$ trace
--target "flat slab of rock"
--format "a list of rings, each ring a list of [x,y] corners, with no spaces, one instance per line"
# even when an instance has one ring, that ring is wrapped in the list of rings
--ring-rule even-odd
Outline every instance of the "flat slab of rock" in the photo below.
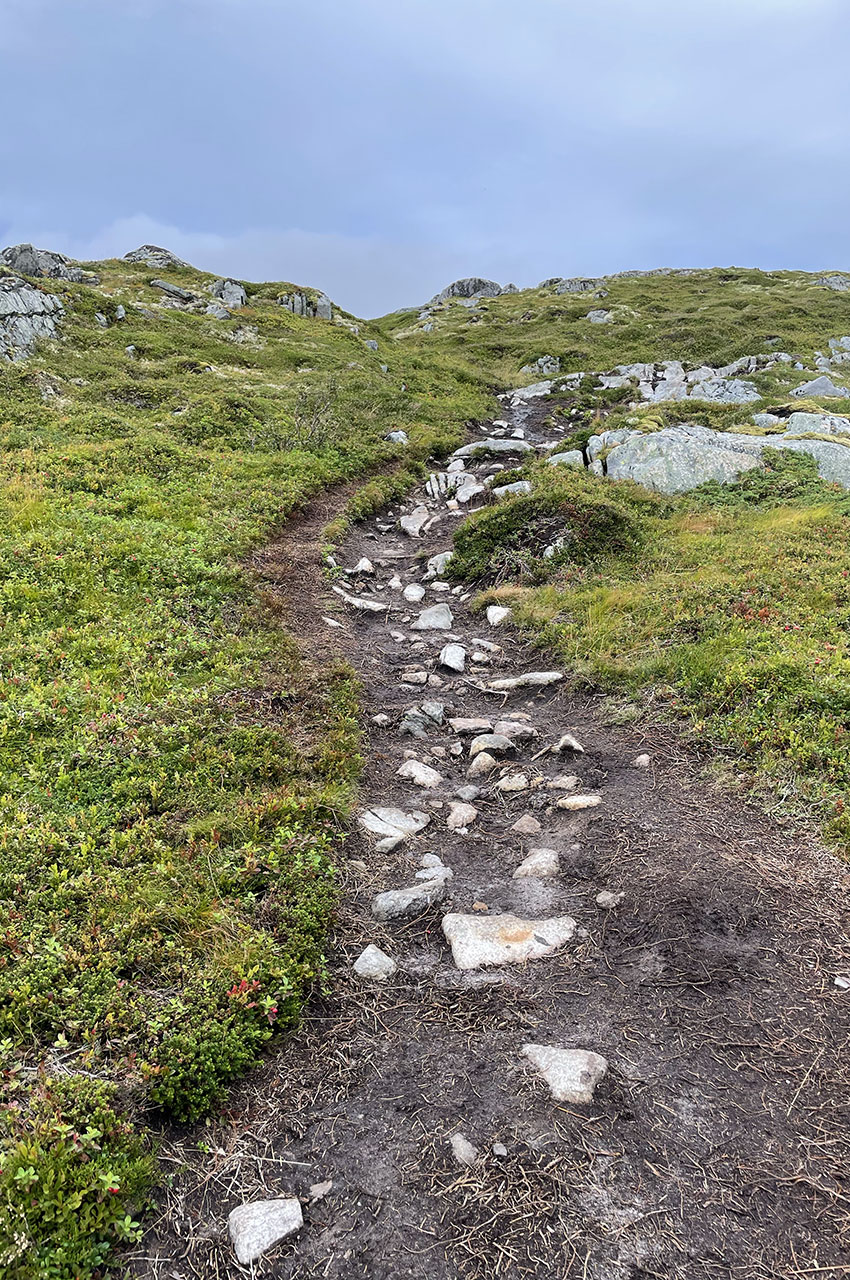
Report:
[[[459,735],[468,734],[476,735],[491,732],[493,728],[492,722],[484,718],[469,718],[455,717],[449,719],[449,724],[453,731]]]
[[[474,737],[469,747],[469,757],[474,757],[482,751],[486,751],[494,755],[503,754],[514,750],[514,744],[510,737],[495,733],[483,733]]]
[[[533,672],[514,677],[508,677],[490,681],[486,687],[490,690],[496,692],[508,692],[518,689],[538,687],[545,687],[563,680],[563,673],[555,671],[547,672]]]
[[[239,1206],[231,1211],[228,1218],[228,1228],[238,1262],[243,1265],[248,1265],[288,1236],[301,1229],[304,1223],[300,1201],[295,1197],[260,1201]]]
[[[394,960],[374,944],[369,944],[363,951],[354,963],[353,968],[355,973],[360,977],[367,980],[386,981],[396,972],[397,966]]]
[[[552,1098],[557,1101],[584,1104],[591,1103],[596,1088],[607,1072],[608,1064],[605,1058],[591,1051],[575,1049],[564,1049],[529,1043],[523,1046],[523,1054],[536,1068],[549,1087]]]
[[[399,524],[404,533],[408,536],[414,538],[420,537],[423,528],[430,518],[431,514],[427,507],[422,505],[415,508],[413,512],[401,517]]]
[[[420,833],[428,826],[431,817],[427,814],[419,811],[406,812],[398,808],[391,807],[375,806],[363,812],[358,819],[361,826],[367,831],[379,837],[378,850],[382,852],[390,851],[410,836]]]
[[[411,630],[450,630],[454,620],[451,610],[447,604],[439,603],[423,610],[416,621],[411,626]]]
[[[483,453],[492,455],[526,453],[532,452],[531,446],[522,439],[498,438],[486,438],[463,446],[452,454],[452,459],[464,459]]]
[[[454,962],[460,970],[470,970],[513,963],[519,963],[544,957],[557,950],[572,939],[577,928],[575,920],[567,916],[535,921],[524,920],[511,914],[486,916],[449,913],[442,920],[443,933],[452,950]]]

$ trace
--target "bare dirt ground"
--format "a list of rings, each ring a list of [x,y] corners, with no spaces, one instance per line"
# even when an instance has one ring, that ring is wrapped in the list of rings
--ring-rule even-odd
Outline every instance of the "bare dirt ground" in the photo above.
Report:
[[[301,1028],[233,1093],[223,1114],[196,1130],[164,1133],[162,1207],[126,1272],[162,1280],[221,1280],[247,1275],[295,1280],[491,1280],[648,1280],[653,1278],[769,1280],[850,1275],[850,1191],[848,1181],[850,995],[834,979],[849,972],[847,871],[809,835],[718,789],[670,729],[611,727],[597,698],[574,699],[560,685],[495,697],[481,688],[490,679],[553,666],[508,627],[492,628],[459,597],[429,586],[422,604],[408,606],[386,583],[397,572],[405,584],[422,580],[423,559],[449,547],[458,516],[432,501],[438,520],[420,540],[405,537],[386,513],[356,529],[337,558],[344,567],[368,556],[377,576],[353,581],[352,594],[388,603],[386,613],[357,613],[334,597],[320,572],[318,536],[332,513],[328,499],[258,558],[258,572],[290,605],[292,626],[312,657],[344,656],[361,676],[368,755],[362,801],[428,811],[432,822],[422,834],[384,855],[355,827],[347,844],[343,904],[332,941],[329,981],[308,1007]],[[525,772],[532,784],[527,791],[503,796],[485,779],[476,822],[465,836],[446,829],[447,803],[466,781],[467,758],[450,754],[457,737],[446,724],[419,740],[397,734],[402,713],[427,698],[445,703],[447,716],[527,716],[538,735],[498,772]],[[457,970],[439,925],[446,910],[534,919],[571,915],[583,931],[562,949],[538,961],[471,972]],[[247,1200],[287,1195],[302,1197],[305,1228],[249,1268],[237,1265],[226,1231],[227,1212]],[[610,1069],[587,1106],[555,1102],[520,1052],[527,1041],[602,1053]],[[369,910],[375,892],[411,884],[423,853],[438,854],[454,873],[443,901],[415,919],[378,923]],[[479,636],[503,646],[492,662],[454,675],[437,664],[444,634],[409,630],[421,607],[448,601],[461,644]],[[548,782],[567,771],[580,776],[580,791],[601,794],[601,806],[575,814],[555,808]],[[398,973],[384,985],[357,980],[351,962],[373,941],[399,962]],[[557,878],[513,880],[512,873],[532,846],[560,852]],[[407,751],[444,775],[438,788],[426,792],[395,776]],[[532,758],[568,730],[587,748],[584,756]],[[463,1133],[481,1153],[472,1168],[457,1164],[448,1140]],[[424,689],[401,681],[414,666],[443,682]],[[539,820],[541,833],[523,838],[509,829],[524,814]],[[595,905],[599,890],[623,891],[614,911]],[[532,413],[522,419],[532,440],[541,432]],[[632,764],[642,751],[652,756],[648,770]],[[342,629],[328,629],[321,615],[339,617]]]

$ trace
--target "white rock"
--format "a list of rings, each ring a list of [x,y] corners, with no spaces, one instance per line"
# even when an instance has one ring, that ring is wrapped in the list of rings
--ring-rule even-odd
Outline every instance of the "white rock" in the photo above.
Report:
[[[412,624],[411,630],[449,630],[454,620],[450,607],[443,602],[422,610],[417,621]]]
[[[332,589],[339,594],[346,604],[355,609],[362,612],[386,613],[389,606],[383,602],[353,596],[338,587],[334,586]]]
[[[532,492],[532,485],[530,481],[525,480],[521,480],[506,485],[494,487],[492,491],[495,498],[500,498],[517,494],[527,494]]]
[[[537,1069],[549,1087],[552,1098],[557,1101],[584,1104],[591,1103],[596,1088],[607,1072],[608,1064],[605,1058],[591,1051],[574,1049],[562,1049],[530,1043],[523,1046],[523,1054]]]
[[[309,1189],[311,1200],[316,1201],[323,1199],[329,1194],[333,1187],[333,1180],[329,1179],[320,1183],[312,1184]]]
[[[579,754],[585,754],[584,748],[574,735],[570,733],[566,733],[561,738],[551,749],[554,754],[560,754],[569,751]]]
[[[551,878],[557,876],[559,871],[559,856],[556,850],[541,848],[531,851],[521,864],[517,867],[513,874],[513,879],[532,878]]]
[[[352,575],[360,574],[367,575],[375,575],[375,567],[368,558],[364,557],[358,561],[357,565],[350,571]]]
[[[484,776],[492,772],[497,766],[497,762],[495,758],[486,751],[481,751],[473,760],[467,772],[468,777]]]
[[[457,1163],[464,1167],[471,1167],[476,1163],[479,1153],[473,1144],[462,1134],[457,1133],[452,1136],[450,1141],[453,1155]]]
[[[424,789],[432,789],[438,786],[443,780],[442,775],[434,769],[415,759],[408,759],[396,772],[396,776],[412,781],[416,785]]]
[[[454,831],[465,830],[475,822],[479,815],[478,810],[473,805],[462,802],[452,801],[449,806],[450,810],[447,822],[448,829]]]
[[[329,627],[334,629],[341,628],[342,624],[337,620],[326,616],[322,616],[322,621]]]
[[[495,785],[495,789],[504,793],[516,793],[527,790],[529,786],[529,780],[526,775],[520,774],[512,774],[500,779]]]
[[[463,476],[463,482],[459,484],[455,492],[455,498],[458,503],[467,504],[475,498],[486,492],[485,486],[478,482],[470,472]]]
[[[512,611],[510,608],[493,605],[487,608],[486,612],[486,616],[488,624],[495,627],[500,625],[510,618]]]
[[[542,829],[541,823],[530,814],[526,814],[516,821],[510,829],[513,833],[521,835],[534,835],[539,834]]]
[[[537,731],[529,724],[515,720],[504,720],[496,722],[492,732],[505,736],[513,742],[531,740],[538,736]]]
[[[239,1263],[247,1266],[286,1237],[301,1229],[303,1222],[301,1204],[297,1198],[281,1198],[254,1202],[236,1207],[230,1213],[228,1219],[229,1234]]]
[[[486,916],[450,913],[443,917],[442,926],[443,932],[451,948],[455,965],[462,970],[472,970],[487,966],[518,963],[543,957],[555,951],[573,938],[577,924],[570,916],[536,921],[528,921],[509,914]]]
[[[403,597],[410,603],[419,603],[424,597],[426,593],[424,587],[417,583],[411,583],[406,586],[403,591]]]
[[[374,807],[360,814],[358,820],[363,828],[372,834],[380,836],[377,847],[380,852],[390,851],[410,836],[418,834],[428,826],[431,817],[426,813],[416,811],[406,812],[398,808],[388,807]]]
[[[512,677],[494,680],[489,682],[487,688],[495,692],[507,692],[518,689],[533,687],[544,687],[559,682],[563,679],[563,672],[549,671],[551,672],[532,672],[516,677]]]
[[[633,767],[644,770],[649,768],[651,763],[651,756],[647,753],[643,753],[636,757],[633,762]]]
[[[578,811],[599,806],[602,801],[601,796],[597,795],[577,795],[563,797],[556,802],[556,806],[560,809],[572,811]]]
[[[465,669],[466,655],[466,651],[460,644],[452,643],[445,646],[442,650],[439,656],[439,661],[442,666],[459,673],[463,673]]]
[[[579,784],[579,778],[574,775],[559,775],[547,784],[547,789],[574,791]]]
[[[401,591],[403,586],[402,580],[396,573],[388,582],[388,586],[392,591]]]
[[[834,979],[834,985],[841,990],[850,990],[850,976],[844,975],[837,975]]]
[[[595,901],[597,906],[605,910],[610,910],[616,908],[623,900],[626,895],[622,892],[616,892],[604,890],[596,895]]]
[[[492,722],[483,718],[460,718],[457,717],[449,719],[449,724],[455,733],[460,735],[486,733],[492,731],[493,727]]]
[[[372,717],[372,723],[379,727],[387,727],[391,722],[390,716],[385,713],[380,713]]]
[[[414,538],[420,537],[422,530],[429,520],[431,513],[425,505],[418,505],[412,513],[401,517],[398,524],[407,536]]]
[[[401,889],[388,891],[378,894],[373,901],[371,910],[374,917],[380,920],[410,917],[419,915],[444,897],[446,882],[452,878],[450,868],[442,867],[416,874],[423,877],[414,884]]]
[[[374,944],[369,944],[363,951],[353,965],[354,972],[361,978],[380,981],[385,981],[396,972],[397,966],[395,961]]]
[[[493,755],[503,754],[514,750],[514,742],[506,736],[494,733],[484,733],[475,737],[469,745],[469,757],[473,758],[481,752],[486,751]]]
[[[453,555],[453,551],[449,550],[436,554],[427,561],[427,567],[426,578],[431,579],[441,577]]]
[[[497,1142],[492,1145],[492,1154],[498,1158],[505,1158],[508,1154],[508,1148],[502,1143]]]

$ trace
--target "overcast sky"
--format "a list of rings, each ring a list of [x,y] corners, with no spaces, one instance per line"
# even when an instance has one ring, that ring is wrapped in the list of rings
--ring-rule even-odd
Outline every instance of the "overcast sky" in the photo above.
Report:
[[[453,278],[476,274],[526,287],[550,275],[599,274],[659,266],[850,267],[850,0],[302,0],[0,0],[0,242],[31,241],[84,259],[120,255],[146,241],[164,244],[200,267],[249,279],[285,279],[321,287],[346,308],[367,316],[424,301]]]

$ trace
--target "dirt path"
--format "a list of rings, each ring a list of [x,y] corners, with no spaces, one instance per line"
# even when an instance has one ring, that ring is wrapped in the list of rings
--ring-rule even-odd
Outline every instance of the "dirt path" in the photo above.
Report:
[[[849,993],[834,984],[849,969],[845,870],[807,837],[711,787],[672,734],[610,727],[595,699],[573,700],[560,684],[495,694],[487,683],[554,665],[505,626],[492,627],[437,578],[422,582],[426,559],[449,548],[459,515],[422,491],[403,505],[408,514],[424,500],[435,519],[421,538],[408,538],[386,514],[356,530],[338,558],[347,567],[367,556],[377,572],[349,578],[350,595],[387,606],[379,612],[360,611],[336,598],[319,579],[318,538],[326,510],[302,521],[295,544],[285,539],[262,558],[266,579],[282,590],[297,576],[295,627],[348,657],[362,678],[369,751],[362,801],[429,816],[426,829],[385,853],[359,828],[349,840],[345,903],[335,939],[327,994],[314,1002],[297,1034],[234,1094],[224,1118],[164,1148],[166,1167],[177,1169],[159,1221],[144,1241],[133,1273],[174,1280],[247,1275],[305,1280],[441,1280],[448,1277],[623,1280],[657,1277],[826,1278],[850,1275],[850,1191],[847,1187]],[[302,1197],[305,1228],[248,1268],[236,1265],[226,1229],[227,1213],[243,1201],[289,1195]],[[527,1044],[600,1054],[608,1067],[589,1103],[557,1099],[522,1047]],[[447,723],[459,717],[512,722],[513,747],[488,772],[469,779],[471,736]],[[446,914],[473,919],[454,926],[466,933],[485,922],[513,952],[506,963],[466,969],[461,942],[451,951],[441,927]],[[376,893],[418,884],[433,903],[417,914],[381,922],[371,912]],[[385,982],[359,980],[351,965],[370,942],[399,965]],[[513,878],[518,865],[539,847],[558,855],[555,875]],[[479,786],[466,831],[447,829],[457,790]],[[411,630],[422,610],[444,603],[453,615],[449,629]],[[408,755],[441,775],[431,789],[397,776]],[[467,652],[463,675],[440,666],[447,630]],[[423,737],[399,735],[405,711],[440,703],[419,724]],[[545,434],[534,412],[519,409],[505,435],[519,423],[534,444]],[[450,1143],[461,1134],[478,1152],[473,1165],[460,1164]],[[425,586],[422,602],[408,604],[390,582]],[[598,806],[570,811],[556,802],[582,795],[601,796]],[[586,751],[546,752],[569,732]],[[501,778],[526,778],[523,790],[499,790]],[[623,895],[614,908],[596,904],[601,891]],[[547,954],[516,964],[527,945]],[[320,620],[332,612],[344,625],[334,630]]]

